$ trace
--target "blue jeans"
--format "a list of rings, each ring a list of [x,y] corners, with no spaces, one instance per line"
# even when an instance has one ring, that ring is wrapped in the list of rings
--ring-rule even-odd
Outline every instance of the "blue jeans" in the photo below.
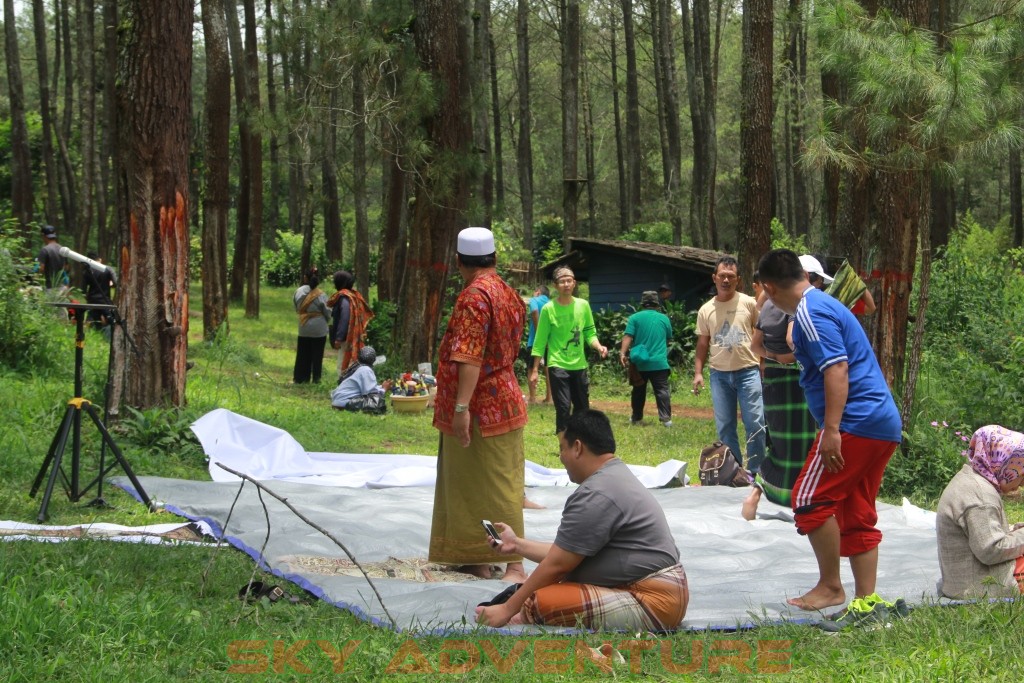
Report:
[[[763,412],[761,379],[758,366],[733,371],[719,371],[710,369],[710,383],[716,426],[719,439],[732,450],[736,458],[742,465],[743,458],[737,433],[737,404],[741,414],[747,438],[746,459],[746,469],[756,473],[765,457],[765,424]]]

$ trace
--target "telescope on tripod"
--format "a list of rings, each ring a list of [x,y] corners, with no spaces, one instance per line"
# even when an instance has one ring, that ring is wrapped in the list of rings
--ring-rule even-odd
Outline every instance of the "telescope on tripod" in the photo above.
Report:
[[[112,303],[90,304],[59,302],[48,305],[75,310],[76,316],[74,395],[68,402],[63,419],[54,436],[46,456],[30,491],[30,497],[35,497],[45,478],[46,484],[37,519],[41,522],[46,521],[48,505],[59,477],[70,500],[77,503],[94,485],[97,489],[96,504],[103,504],[102,493],[102,479],[115,467],[119,465],[131,482],[143,503],[151,510],[155,507],[143,488],[91,402],[83,396],[83,365],[85,334],[85,310],[114,310],[113,319],[123,326],[123,322]],[[82,412],[87,415],[99,432],[102,440],[99,461],[99,471],[95,478],[86,485],[81,485]],[[65,472],[63,467],[69,436],[71,440],[70,478]],[[104,454],[108,447],[114,457],[113,462],[106,464]],[[110,370],[108,361],[108,376],[107,393],[109,402],[110,387],[109,376]],[[125,331],[126,339],[131,340]]]

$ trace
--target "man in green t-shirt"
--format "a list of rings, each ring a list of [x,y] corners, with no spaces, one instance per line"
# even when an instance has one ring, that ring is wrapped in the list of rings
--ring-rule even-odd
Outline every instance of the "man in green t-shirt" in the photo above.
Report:
[[[572,269],[563,266],[555,269],[553,279],[557,289],[557,298],[545,304],[540,313],[532,352],[533,364],[528,381],[535,384],[539,375],[540,359],[544,357],[546,352],[551,392],[556,411],[556,434],[563,431],[571,413],[589,408],[589,379],[584,345],[589,345],[597,351],[603,359],[607,357],[607,348],[598,341],[592,312],[588,301],[572,296],[576,283]]]
[[[669,380],[668,343],[672,338],[672,329],[670,319],[661,311],[658,291],[644,291],[641,298],[641,310],[629,317],[620,349],[620,361],[624,367],[630,363],[634,364],[643,382],[632,386],[631,403],[632,410],[631,423],[636,424],[642,422],[648,383],[653,387],[660,421],[663,426],[672,427]]]

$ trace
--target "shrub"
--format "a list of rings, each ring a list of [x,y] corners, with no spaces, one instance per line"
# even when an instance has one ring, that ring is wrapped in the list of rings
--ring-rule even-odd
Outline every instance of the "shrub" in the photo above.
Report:
[[[916,503],[930,505],[936,501],[949,481],[965,462],[964,457],[972,430],[962,425],[955,425],[948,422],[919,417],[909,433],[905,433],[904,442],[893,456],[886,470],[881,490],[882,495],[892,498],[903,496],[913,497]]]
[[[296,286],[302,281],[301,264],[301,255],[303,238],[301,234],[277,231],[277,249],[262,249],[262,258],[261,273],[266,283],[275,286]],[[326,287],[325,291],[332,290],[331,277],[335,271],[341,269],[351,270],[352,266],[328,261],[323,235],[319,233],[314,237],[310,256],[311,264],[317,267],[320,273],[322,288]]]
[[[60,340],[66,333],[52,307],[45,306],[43,292],[38,286],[32,286],[34,262],[19,255],[28,253],[27,245],[22,238],[15,236],[16,222],[8,219],[0,233],[0,364],[15,370],[44,371],[54,367],[59,356]]]

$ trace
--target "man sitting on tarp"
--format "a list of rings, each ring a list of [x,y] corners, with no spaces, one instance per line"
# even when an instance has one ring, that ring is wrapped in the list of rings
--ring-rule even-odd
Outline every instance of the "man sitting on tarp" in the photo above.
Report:
[[[477,607],[477,622],[493,627],[526,623],[618,630],[662,631],[676,628],[684,618],[689,596],[687,581],[664,511],[652,495],[615,454],[616,443],[607,417],[600,411],[587,409],[571,414],[565,430],[559,434],[560,458],[572,481],[581,485],[567,498],[554,544],[518,538],[508,525],[498,522],[501,540],[490,539],[491,545],[501,554],[522,556],[540,565],[505,603]]]
[[[357,356],[358,362],[349,366],[337,387],[331,392],[332,406],[336,409],[342,409],[354,412],[362,412],[382,413],[386,411],[385,396],[391,385],[391,380],[385,380],[383,385],[379,385],[372,367],[376,359],[375,350],[369,346],[363,346]]]

